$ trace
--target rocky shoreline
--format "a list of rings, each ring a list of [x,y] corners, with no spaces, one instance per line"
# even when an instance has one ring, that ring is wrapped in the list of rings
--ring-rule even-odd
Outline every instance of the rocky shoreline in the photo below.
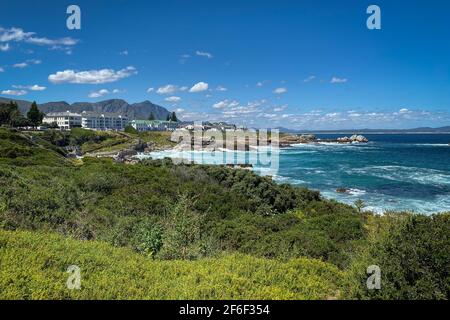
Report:
[[[349,137],[348,136],[342,137],[335,139],[318,139],[315,135],[311,134],[303,134],[301,135],[288,135],[280,137],[279,144],[280,148],[290,147],[296,144],[308,144],[331,143],[343,144],[360,143],[367,143],[370,141],[362,135],[355,134]]]

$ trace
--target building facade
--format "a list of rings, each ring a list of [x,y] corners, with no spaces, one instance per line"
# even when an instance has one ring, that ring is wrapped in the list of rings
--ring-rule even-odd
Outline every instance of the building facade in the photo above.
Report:
[[[175,130],[178,126],[177,122],[170,121],[152,120],[133,120],[129,123],[133,128],[140,132],[147,131],[171,131]]]
[[[128,122],[128,118],[119,114],[107,113],[84,112],[81,114],[82,118],[82,127],[95,130],[123,130],[126,126]]]
[[[57,124],[60,129],[67,130],[78,127],[95,130],[123,130],[126,126],[128,122],[127,117],[118,114],[108,113],[84,112],[80,114],[67,111],[68,112],[59,112],[46,114],[43,120],[43,123],[50,124]]]
[[[66,112],[60,112],[50,113],[46,114],[44,118],[43,119],[43,123],[52,125],[53,124],[57,124],[60,129],[65,130],[66,130],[77,127],[82,127],[82,118],[80,114],[74,113],[68,111]]]

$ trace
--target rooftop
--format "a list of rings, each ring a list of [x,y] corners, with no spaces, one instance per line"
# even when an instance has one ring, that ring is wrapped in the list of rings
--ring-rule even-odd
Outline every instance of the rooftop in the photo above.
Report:
[[[77,113],[69,112],[71,111],[67,111],[65,112],[51,112],[46,114],[45,116],[50,117],[64,117],[68,116],[75,117],[81,117],[81,114]]]
[[[155,124],[162,124],[173,123],[173,121],[155,120],[134,120],[131,122],[138,124],[148,124],[146,125]]]

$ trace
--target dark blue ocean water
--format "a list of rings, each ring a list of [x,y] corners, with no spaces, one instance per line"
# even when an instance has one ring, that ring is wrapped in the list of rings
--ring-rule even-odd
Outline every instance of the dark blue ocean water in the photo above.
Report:
[[[450,134],[364,134],[371,141],[366,144],[304,144],[282,149],[279,154],[279,168],[274,172],[266,173],[273,176],[274,180],[280,183],[288,183],[313,189],[320,190],[325,197],[351,204],[358,199],[362,199],[368,208],[381,213],[387,210],[409,210],[428,214],[443,211],[450,211]],[[189,159],[198,163],[211,164],[223,164],[224,160],[230,153],[235,163],[242,163],[246,161],[236,160],[237,156],[235,152],[183,152],[171,150],[143,155],[158,158],[168,157]],[[345,135],[316,135],[321,139],[334,139]],[[259,157],[268,151],[260,150],[256,152],[251,152],[252,157],[256,153]],[[347,193],[337,193],[338,188],[347,188]],[[264,172],[260,166],[256,166],[254,170]],[[247,158],[250,154],[245,152]]]
[[[280,155],[280,168],[276,179],[280,181],[300,185],[319,190],[327,197],[337,199],[347,203],[351,203],[358,199],[364,200],[368,206],[377,211],[394,210],[412,210],[425,213],[450,210],[450,134],[400,134],[396,135],[386,134],[366,134],[365,136],[371,141],[367,144],[359,144],[343,145],[337,144],[299,145],[282,151]],[[326,139],[339,137],[344,135],[317,135],[318,138]],[[348,193],[343,194],[336,192],[337,187],[351,189]]]

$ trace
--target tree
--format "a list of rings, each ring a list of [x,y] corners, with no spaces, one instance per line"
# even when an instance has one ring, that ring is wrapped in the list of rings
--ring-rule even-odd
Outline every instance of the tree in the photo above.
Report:
[[[58,129],[59,127],[57,123],[58,122],[53,122],[49,124],[48,127],[48,128],[53,129]]]
[[[44,115],[38,108],[36,102],[33,102],[27,114],[27,117],[33,127],[37,127],[40,123],[41,125]]]
[[[357,199],[354,203],[355,206],[359,213],[362,213],[363,208],[366,207],[366,206],[363,200],[359,199]]]
[[[178,122],[178,120],[175,112],[172,112],[170,120],[174,122]]]
[[[166,118],[166,121],[171,121],[171,114],[169,113]]]
[[[151,121],[156,120],[155,116],[153,112],[151,112],[148,119],[149,120]]]
[[[16,102],[10,101],[8,104],[4,103],[0,103],[0,125],[6,125],[14,127],[26,126],[30,123],[23,117],[18,108],[18,106]]]
[[[131,125],[127,125],[124,130],[127,133],[132,134],[136,134],[139,132]]]

